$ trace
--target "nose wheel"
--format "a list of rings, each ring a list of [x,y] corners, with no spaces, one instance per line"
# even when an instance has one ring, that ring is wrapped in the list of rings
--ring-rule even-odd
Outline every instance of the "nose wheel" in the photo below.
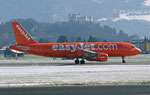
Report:
[[[126,58],[122,57],[122,63],[126,63],[125,59]]]

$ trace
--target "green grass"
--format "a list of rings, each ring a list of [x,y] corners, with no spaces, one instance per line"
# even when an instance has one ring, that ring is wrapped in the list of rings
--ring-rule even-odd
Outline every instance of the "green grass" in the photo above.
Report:
[[[99,82],[95,82],[81,83],[54,83],[53,86],[79,86],[92,85],[98,86],[103,85],[124,85],[137,84],[150,84],[150,81],[136,81],[138,82],[134,81],[124,81],[126,82],[121,81],[118,81],[114,82],[105,82],[103,83]],[[47,86],[51,86],[51,82],[50,85],[44,85]]]
[[[5,59],[3,54],[0,54],[0,60],[4,60]]]

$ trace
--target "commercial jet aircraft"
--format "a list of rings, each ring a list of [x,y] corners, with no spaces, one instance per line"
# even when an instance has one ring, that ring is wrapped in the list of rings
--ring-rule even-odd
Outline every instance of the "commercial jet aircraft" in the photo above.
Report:
[[[82,43],[84,42],[78,43],[39,43],[34,40],[33,39],[23,27],[17,22],[12,22],[12,24],[14,32],[16,39],[17,45],[14,45],[10,46],[10,50],[11,49],[27,53],[41,56],[50,57],[59,57],[72,58],[76,58],[75,63],[78,64],[85,64],[85,60],[92,61],[104,62],[108,60],[106,59],[109,57],[122,57],[122,63],[124,63],[126,62],[124,58],[127,56],[132,56],[137,55],[141,53],[141,50],[137,48],[132,44],[123,42],[90,42]],[[81,61],[79,61],[79,58],[81,58]]]

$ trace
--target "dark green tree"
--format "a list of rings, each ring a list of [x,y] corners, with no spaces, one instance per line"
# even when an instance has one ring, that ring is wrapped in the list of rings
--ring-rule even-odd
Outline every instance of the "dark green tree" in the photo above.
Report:
[[[124,31],[120,30],[118,34],[118,40],[121,41],[129,41],[130,40],[128,34],[124,33]]]
[[[83,38],[83,42],[86,42],[85,38],[84,40]]]
[[[106,40],[102,41],[105,42],[109,42]]]
[[[80,36],[78,37],[77,38],[76,42],[82,42],[82,38]]]
[[[98,42],[98,39],[95,37],[89,36],[88,42]]]
[[[58,43],[61,43],[68,42],[68,40],[66,36],[63,35],[59,36],[59,38],[57,40]]]

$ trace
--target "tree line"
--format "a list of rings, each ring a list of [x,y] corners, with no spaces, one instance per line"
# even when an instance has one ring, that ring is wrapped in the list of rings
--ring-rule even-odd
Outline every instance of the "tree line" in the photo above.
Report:
[[[21,23],[22,25],[36,41],[44,43],[44,42],[48,43],[47,42],[51,43],[54,42],[104,42],[102,41],[109,42],[128,42],[134,40],[138,40],[139,38],[139,36],[135,34],[130,36],[122,30],[118,31],[117,32],[115,28],[110,27],[106,25],[103,26],[98,23],[90,23],[72,22],[60,22],[50,23],[42,22],[38,22],[33,19],[15,19],[2,24],[1,22],[0,27],[0,34],[1,32],[0,39],[0,45],[9,45],[16,44],[16,43],[12,27],[11,22],[13,21],[17,21]]]

